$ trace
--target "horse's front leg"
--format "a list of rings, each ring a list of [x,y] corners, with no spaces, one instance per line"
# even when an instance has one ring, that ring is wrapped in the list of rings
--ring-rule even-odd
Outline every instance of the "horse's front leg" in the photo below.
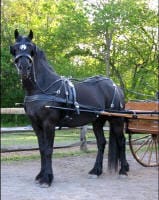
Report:
[[[52,160],[53,146],[54,142],[55,128],[53,128],[53,126],[48,123],[45,122],[41,128],[36,126],[34,122],[33,127],[36,133],[38,140],[40,153],[41,159],[41,169],[39,173],[36,177],[35,179],[37,183],[39,183],[42,187],[46,187],[50,186],[53,180]]]
[[[48,122],[44,122],[43,127],[43,138],[40,139],[42,139],[40,148],[42,163],[42,168],[43,172],[41,177],[40,178],[39,183],[43,186],[50,186],[53,180],[52,160],[52,158],[53,148],[55,132],[55,127],[54,127]]]
[[[94,122],[93,123],[93,130],[96,137],[97,143],[98,151],[95,164],[93,168],[89,173],[89,174],[98,176],[102,174],[103,166],[103,159],[104,151],[106,143],[106,140],[104,134],[103,127],[106,120],[103,118],[99,118]]]

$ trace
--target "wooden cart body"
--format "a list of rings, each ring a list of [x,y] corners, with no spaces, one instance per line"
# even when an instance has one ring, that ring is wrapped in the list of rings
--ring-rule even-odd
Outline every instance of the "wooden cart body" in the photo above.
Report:
[[[155,134],[159,134],[159,120],[158,115],[152,114],[147,114],[143,115],[140,115],[140,118],[138,115],[136,119],[134,118],[128,118],[128,124],[126,132],[137,133],[146,133]],[[147,111],[158,112],[159,106],[159,102],[155,101],[146,102],[142,101],[129,101],[126,105],[126,109],[128,110],[132,110],[135,112],[133,113],[140,111]]]
[[[140,115],[135,118],[127,118],[126,129],[126,131],[129,135],[129,143],[131,151],[135,159],[142,165],[148,167],[155,166],[159,166],[159,115],[157,114],[143,114],[145,115]],[[135,112],[145,111],[150,112],[148,111],[154,112],[158,112],[159,110],[159,102],[157,101],[129,101],[126,105],[126,109],[129,110],[133,110],[135,114]]]

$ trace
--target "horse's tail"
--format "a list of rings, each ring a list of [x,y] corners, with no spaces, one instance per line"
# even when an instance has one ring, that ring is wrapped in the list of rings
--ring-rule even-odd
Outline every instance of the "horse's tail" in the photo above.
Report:
[[[110,129],[109,144],[108,159],[108,168],[112,173],[112,171],[116,171],[118,170],[119,156],[119,147],[117,139],[117,135],[115,134],[111,131],[111,126]]]
[[[115,117],[110,120],[110,131],[109,144],[108,161],[108,167],[110,170],[114,170],[117,171],[119,162],[122,162],[121,165],[125,159],[125,144],[124,127],[124,118],[120,117]]]

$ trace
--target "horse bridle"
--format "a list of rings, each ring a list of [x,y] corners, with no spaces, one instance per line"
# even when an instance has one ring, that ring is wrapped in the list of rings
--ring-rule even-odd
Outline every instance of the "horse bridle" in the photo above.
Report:
[[[36,83],[37,82],[36,77],[34,64],[34,60],[32,56],[30,54],[23,52],[21,53],[19,53],[19,54],[15,56],[14,61],[15,67],[16,65],[17,70],[19,70],[17,64],[17,60],[22,57],[26,57],[27,58],[31,61],[33,69],[34,82]]]
[[[33,58],[31,57],[32,56],[27,53],[21,53],[17,55],[16,55],[14,59],[14,62],[16,65],[16,61],[21,57],[25,57],[28,58],[33,64]]]
[[[15,46],[19,45],[19,49],[22,51],[26,50],[27,49],[27,45],[34,47],[34,44],[33,44],[29,42],[17,42],[16,41]],[[32,61],[33,61],[32,57],[30,57],[32,56],[27,53],[24,52],[20,53],[19,54],[15,56],[14,62],[17,62],[15,61],[21,57],[26,57],[30,59]]]

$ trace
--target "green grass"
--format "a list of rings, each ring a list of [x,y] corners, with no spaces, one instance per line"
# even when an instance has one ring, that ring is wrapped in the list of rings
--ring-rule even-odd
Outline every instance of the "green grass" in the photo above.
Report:
[[[1,127],[14,127],[19,126],[20,123],[21,125],[22,126],[28,126],[26,125],[30,124],[30,122],[27,116],[25,115],[14,114],[14,115],[3,114],[2,116],[1,114]]]
[[[34,132],[20,132],[18,133],[9,133],[1,134],[1,148],[23,148],[38,147],[37,140],[37,138]],[[55,145],[65,145],[74,143],[80,141],[80,130],[78,129],[70,129],[66,130],[57,130],[56,132],[55,141]],[[27,151],[25,152],[4,153],[3,153],[1,157],[1,161],[6,161],[4,162],[27,160],[33,160],[40,159],[39,151]],[[80,146],[78,151],[77,147],[76,149],[55,149],[54,152],[53,157],[56,158],[64,157],[69,156],[76,156],[84,154],[91,153],[96,151],[95,147],[93,151],[91,147],[87,152],[80,151]],[[86,134],[87,140],[96,140],[92,131],[88,131],[87,136]]]
[[[40,158],[40,154],[38,153],[32,152],[32,154],[26,155],[22,153],[20,154],[10,154],[6,156],[2,156],[1,158],[1,162],[9,162],[20,161],[24,161],[39,160]],[[76,156],[85,155],[93,153],[95,153],[97,151],[94,147],[94,149],[92,149],[85,151],[76,150],[68,151],[54,152],[52,157],[55,158],[60,158],[72,156]]]
[[[27,136],[27,132],[24,136],[24,134],[20,134],[20,133],[18,134],[2,134],[1,137],[1,146],[3,147],[7,147],[15,145],[17,146],[21,145],[22,146],[26,144],[34,145],[38,143],[37,142],[36,136],[32,135],[29,132]]]
[[[25,147],[29,146],[37,147],[37,138],[33,132],[20,132],[15,134],[11,133],[9,133],[1,134],[1,146],[2,148],[17,147]],[[78,142],[80,139],[80,130],[76,129],[70,129],[68,130],[60,130],[56,131],[55,142],[55,144],[69,144],[74,142]],[[93,134],[91,133],[93,132],[88,132],[87,135],[87,139],[90,140],[95,139]]]
[[[1,148],[9,148],[7,149],[14,148],[28,148],[32,147],[34,148],[38,147],[37,140],[37,138],[34,132],[20,132],[16,133],[9,133],[1,134]],[[64,129],[62,130],[58,130],[56,131],[55,140],[55,145],[66,145],[81,141],[80,140],[80,129],[70,129],[66,130]],[[1,161],[9,162],[14,161],[31,160],[35,160],[40,159],[39,151],[27,151],[25,152],[5,153],[4,152],[2,157],[1,155]],[[56,158],[64,157],[69,156],[76,156],[96,152],[97,150],[96,146],[93,146],[93,147],[89,145],[89,150],[86,152],[80,151],[80,147],[79,150],[77,148],[75,149],[70,148],[69,150],[67,149],[55,149],[54,152],[53,157]],[[92,130],[88,130],[87,134],[86,135],[87,141],[94,140],[95,140],[95,137]],[[108,135],[105,131],[105,135],[108,139]],[[127,147],[128,152],[129,152],[129,148]],[[127,133],[125,136],[127,137]]]

